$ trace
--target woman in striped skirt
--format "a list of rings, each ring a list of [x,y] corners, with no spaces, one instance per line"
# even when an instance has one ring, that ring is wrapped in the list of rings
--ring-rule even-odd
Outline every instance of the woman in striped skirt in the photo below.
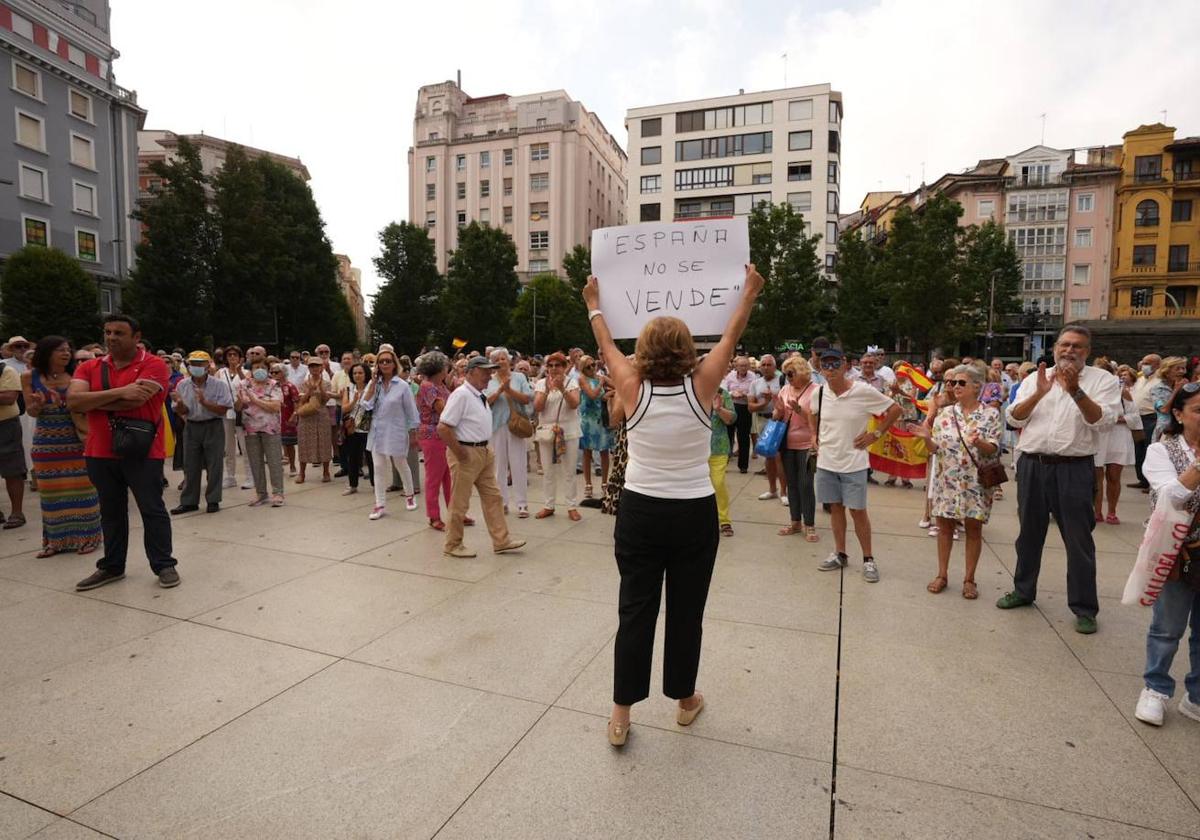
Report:
[[[38,482],[43,526],[43,547],[37,557],[48,557],[63,551],[76,551],[80,554],[90,554],[101,543],[101,525],[97,492],[88,478],[84,456],[85,416],[69,412],[65,404],[75,356],[68,340],[60,336],[48,336],[38,341],[30,370],[22,374],[22,385],[28,414],[36,419],[31,455],[34,474]]]

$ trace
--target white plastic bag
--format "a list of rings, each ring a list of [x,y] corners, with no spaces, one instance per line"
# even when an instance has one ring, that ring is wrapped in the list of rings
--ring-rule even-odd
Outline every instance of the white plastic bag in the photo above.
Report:
[[[1154,604],[1175,564],[1191,525],[1191,515],[1185,510],[1177,509],[1171,505],[1166,493],[1162,493],[1148,521],[1135,564],[1128,578],[1121,601],[1122,604],[1150,606]]]

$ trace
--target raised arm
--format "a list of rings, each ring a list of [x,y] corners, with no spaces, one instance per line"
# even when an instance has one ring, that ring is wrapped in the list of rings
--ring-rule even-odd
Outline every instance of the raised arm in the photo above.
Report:
[[[698,400],[706,404],[712,399],[728,369],[730,360],[746,327],[758,296],[766,282],[757,271],[755,265],[747,263],[742,295],[737,307],[730,319],[720,340],[714,349],[708,353],[693,375],[693,382]]]
[[[616,345],[602,313],[599,313],[599,281],[594,275],[589,277],[582,293],[586,306],[590,312],[598,312],[589,321],[599,350],[606,361],[614,386],[624,405],[636,405],[640,381],[636,368],[629,361]]]

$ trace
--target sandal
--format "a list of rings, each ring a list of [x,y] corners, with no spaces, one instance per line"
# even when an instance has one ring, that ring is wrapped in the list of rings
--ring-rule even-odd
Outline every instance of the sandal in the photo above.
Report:
[[[101,543],[99,542],[91,542],[79,548],[76,553],[80,555],[86,555],[95,552],[100,547]]]
[[[969,600],[974,600],[978,598],[978,590],[975,581],[971,580],[964,580],[963,584],[962,595],[963,598]]]
[[[47,558],[55,555],[60,552],[56,549],[44,548],[34,556],[39,559]]]
[[[439,519],[430,519],[430,527],[438,531],[444,531],[446,527],[444,522]]]
[[[14,529],[26,525],[26,519],[23,513],[15,513],[10,515],[0,528],[7,529]]]
[[[720,526],[720,531],[723,536],[731,537],[735,534],[731,525],[732,524],[724,524]]]
[[[589,499],[593,498],[593,485],[589,483],[584,485],[584,498]]]
[[[814,543],[819,542],[819,536],[816,531],[815,526],[805,526],[805,539],[807,542]]]
[[[554,509],[548,508],[542,508],[535,516],[536,519],[543,519],[554,515],[555,512]]]
[[[581,521],[582,517],[577,509],[568,509],[568,518],[571,520],[576,522]]]
[[[927,591],[933,594],[938,594],[947,588],[948,582],[947,578],[939,575],[932,580],[927,586]]]
[[[464,515],[463,520],[463,526],[475,526],[475,521],[472,517]]]
[[[789,536],[802,533],[802,526],[798,526],[793,524],[790,524],[778,530],[778,535],[783,536]]]
[[[1120,520],[1116,514],[1109,514],[1105,519],[1105,523],[1112,525],[1120,525]]]

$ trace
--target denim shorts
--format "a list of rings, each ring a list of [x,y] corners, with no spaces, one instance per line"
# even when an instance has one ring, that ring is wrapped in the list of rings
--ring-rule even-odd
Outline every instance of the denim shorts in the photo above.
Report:
[[[821,504],[839,504],[854,510],[866,510],[866,502],[868,469],[847,473],[840,473],[818,468],[816,472],[815,481],[816,501]]]

